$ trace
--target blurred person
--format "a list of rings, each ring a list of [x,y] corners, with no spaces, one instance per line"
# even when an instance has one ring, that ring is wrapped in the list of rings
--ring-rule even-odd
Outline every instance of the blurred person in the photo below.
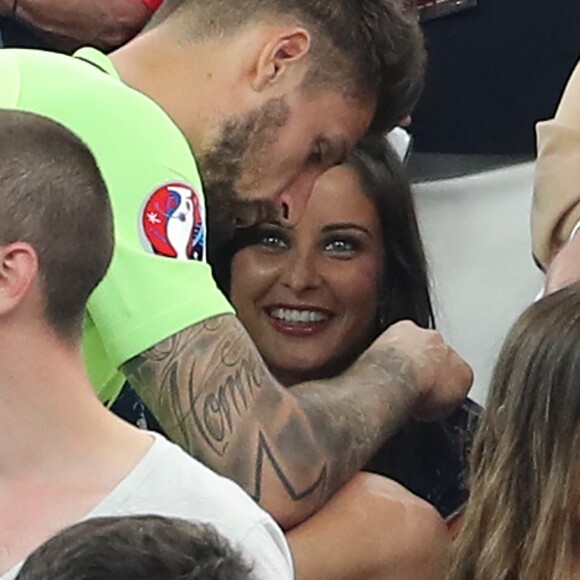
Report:
[[[100,516],[156,513],[214,525],[254,567],[256,579],[293,578],[291,557],[281,529],[235,483],[214,473],[161,436],[140,430],[115,416],[100,403],[88,379],[81,352],[81,334],[87,298],[104,275],[113,253],[112,213],[104,182],[89,150],[63,126],[29,113],[0,110],[0,201],[3,212],[0,233],[0,417],[6,434],[0,445],[0,579],[13,580],[23,560],[50,536],[81,520]]]
[[[569,81],[555,115],[553,119],[539,123],[537,127],[538,153],[536,168],[534,196],[532,211],[532,233],[534,254],[540,266],[546,273],[546,290],[550,292],[559,289],[580,279],[580,238],[577,234],[580,226],[580,64],[578,64]]]
[[[149,580],[153,579],[174,580],[250,580],[254,578],[250,567],[239,552],[235,550],[212,526],[199,524],[179,519],[149,515],[137,516],[96,518],[71,526],[50,539],[30,555],[15,580],[117,580]]]
[[[580,576],[579,544],[579,471],[576,464],[580,435],[580,390],[578,384],[580,373],[580,287],[576,284],[546,297],[528,308],[511,329],[500,353],[471,457],[471,494],[457,543],[449,580],[569,580]]]
[[[353,151],[345,163],[326,172],[317,181],[302,217],[292,228],[275,221],[239,231],[230,244],[213,249],[211,258],[217,278],[274,376],[289,389],[300,388],[300,383],[330,377],[345,371],[379,334],[399,320],[410,320],[426,329],[434,326],[426,261],[416,218],[411,189],[400,162],[382,138],[366,139]],[[394,482],[365,472],[346,485],[326,507],[289,534],[299,579],[332,578],[442,578],[448,540],[443,521],[431,506]],[[459,510],[468,494],[463,480],[466,440],[472,436],[468,428],[461,431],[456,417],[454,423],[411,423],[377,452],[368,467],[377,473],[391,477],[435,504],[446,517]]]
[[[119,47],[138,33],[148,21],[154,11],[162,3],[153,0],[0,0],[0,30],[3,34],[5,46],[60,49],[67,52],[88,44],[107,51]]]
[[[127,376],[170,437],[213,469],[237,481],[287,528],[297,524],[317,510],[411,414],[437,416],[447,413],[462,400],[471,380],[470,370],[438,335],[406,325],[390,328],[347,373],[328,382],[310,382],[303,390],[287,391],[272,377],[226,299],[217,290],[205,257],[208,228],[213,239],[227,237],[235,225],[249,224],[265,215],[281,214],[289,225],[298,221],[316,178],[327,168],[340,162],[369,127],[386,131],[410,112],[421,90],[425,53],[417,24],[395,0],[291,0],[166,0],[142,34],[108,57],[93,49],[81,49],[74,58],[38,52],[3,50],[0,54],[0,106],[33,111],[58,120],[86,141],[101,166],[115,212],[116,246],[111,268],[90,301],[84,332],[84,352],[90,378],[102,401],[114,403]],[[211,223],[206,225],[205,191]]]

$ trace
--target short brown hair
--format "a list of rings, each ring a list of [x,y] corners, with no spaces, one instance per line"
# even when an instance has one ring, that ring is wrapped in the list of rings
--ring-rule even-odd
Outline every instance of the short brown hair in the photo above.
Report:
[[[67,129],[51,120],[30,113],[2,110],[0,114],[0,205],[2,212],[0,223],[0,246],[19,241],[29,243],[38,255],[40,280],[44,298],[46,320],[62,338],[78,337],[88,297],[105,273],[110,262],[113,248],[112,212],[106,188],[93,156],[85,145]]]
[[[65,530],[41,546],[27,559],[16,580],[252,580],[251,570],[242,557],[212,526],[153,515],[99,518],[88,520]]]
[[[313,44],[312,51],[313,64],[306,81],[331,83],[347,93],[358,95],[369,93],[379,98],[372,130],[385,132],[408,115],[421,94],[426,60],[423,38],[416,17],[401,0],[166,0],[150,24],[150,28],[170,19],[181,20],[188,23],[185,29],[192,31],[196,38],[211,37],[237,30],[264,16],[281,16],[299,22],[310,30]]]

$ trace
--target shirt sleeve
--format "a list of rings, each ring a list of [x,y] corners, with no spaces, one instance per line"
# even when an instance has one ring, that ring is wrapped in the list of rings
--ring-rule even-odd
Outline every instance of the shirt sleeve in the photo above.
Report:
[[[142,96],[134,96],[128,104],[132,109],[131,119],[141,118],[141,122],[135,122],[113,135],[106,135],[98,148],[100,155],[97,159],[104,171],[113,209],[115,232],[115,247],[113,259],[108,272],[89,300],[89,314],[112,364],[117,367],[172,335],[210,318],[234,311],[213,280],[211,269],[205,260],[207,231],[205,201],[200,177],[193,157],[184,136],[158,107]],[[124,120],[121,111],[118,121],[121,127]],[[109,114],[114,117],[116,109]]]
[[[291,580],[295,577],[290,549],[282,531],[271,520],[265,520],[255,526],[251,530],[240,542],[245,559],[252,567],[255,580]]]
[[[555,250],[568,241],[572,230],[580,218],[580,65],[578,65],[569,82],[554,119],[539,123],[537,127],[538,153],[536,167],[531,223],[534,254],[545,269],[548,265]]]
[[[207,319],[234,311],[213,280],[211,268],[204,260],[204,233],[200,242],[195,243],[197,257],[177,257],[171,253],[187,253],[187,246],[193,246],[191,237],[198,235],[195,230],[205,230],[205,217],[202,213],[191,219],[191,213],[183,217],[181,205],[191,204],[191,198],[184,202],[178,199],[196,191],[187,181],[180,179],[175,187],[163,182],[153,188],[141,203],[131,204],[125,209],[123,204],[114,204],[115,232],[115,250],[111,266],[105,278],[92,295],[89,302],[89,313],[102,339],[108,356],[115,367],[119,368],[123,363],[172,335]],[[180,229],[173,238],[168,230],[175,224]]]

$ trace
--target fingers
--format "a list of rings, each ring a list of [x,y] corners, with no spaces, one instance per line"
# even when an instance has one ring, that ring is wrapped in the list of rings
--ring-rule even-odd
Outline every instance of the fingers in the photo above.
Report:
[[[454,349],[447,344],[439,332],[420,328],[410,321],[404,321],[391,326],[377,342],[377,348],[395,348],[400,355],[406,358],[413,369],[416,383],[417,400],[414,410],[414,416],[419,419],[430,420],[445,417],[463,402],[472,384],[474,376],[471,368]]]
[[[464,361],[460,355],[446,344],[446,354],[442,360],[432,362],[437,366],[432,383],[424,385],[425,389],[418,400],[413,414],[416,419],[423,420],[434,420],[446,417],[458,407],[465,399],[471,387],[474,377],[472,368]]]

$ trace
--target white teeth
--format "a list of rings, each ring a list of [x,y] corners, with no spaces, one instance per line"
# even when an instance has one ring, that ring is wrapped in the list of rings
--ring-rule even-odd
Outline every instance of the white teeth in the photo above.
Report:
[[[326,321],[328,317],[320,311],[275,308],[271,313],[272,317],[286,322],[299,323],[304,323],[321,322]]]

